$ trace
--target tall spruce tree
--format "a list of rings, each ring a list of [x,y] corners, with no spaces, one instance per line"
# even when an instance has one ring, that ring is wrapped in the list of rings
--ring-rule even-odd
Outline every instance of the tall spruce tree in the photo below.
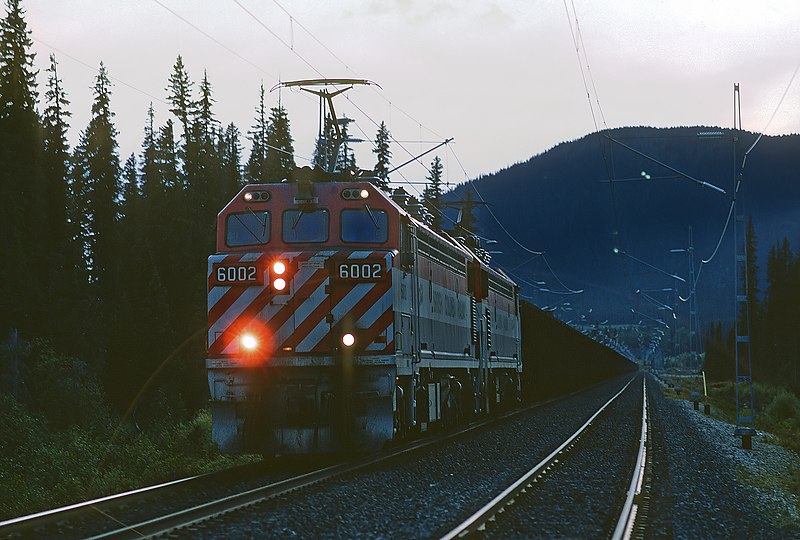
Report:
[[[473,190],[470,185],[467,185],[464,190],[463,198],[460,202],[461,204],[459,220],[457,222],[457,233],[473,235],[477,233],[477,219],[475,216],[475,201],[473,197]]]
[[[442,199],[443,192],[442,183],[443,166],[439,156],[435,156],[431,164],[429,176],[426,177],[429,182],[423,193],[423,203],[432,215],[432,223],[433,227],[441,229],[443,224]]]
[[[150,201],[158,198],[159,194],[163,192],[163,185],[160,179],[159,172],[156,140],[157,136],[155,125],[155,114],[152,101],[148,108],[143,137],[141,156],[141,186],[142,196],[145,200]]]
[[[192,122],[195,108],[195,104],[192,97],[192,89],[193,83],[190,79],[187,71],[182,59],[182,56],[178,55],[171,74],[169,78],[169,83],[166,89],[168,94],[168,100],[171,106],[170,110],[179,120],[182,130],[181,134],[184,146],[190,141]]]
[[[218,123],[214,115],[213,108],[214,99],[212,95],[212,86],[205,71],[200,86],[200,95],[197,105],[193,129],[193,137],[187,149],[187,186],[196,205],[194,226],[203,231],[213,228],[216,215],[224,201],[226,193],[221,185],[222,167],[217,143]],[[207,253],[212,247],[208,242],[210,235],[201,242],[203,253]]]
[[[169,192],[174,192],[179,191],[182,186],[182,178],[180,170],[179,153],[174,137],[174,124],[170,118],[158,131],[157,137],[155,142],[156,148],[155,154],[157,175],[162,190]]]
[[[267,147],[268,123],[263,82],[260,87],[259,103],[256,109],[256,113],[254,124],[248,132],[248,138],[252,142],[249,158],[245,168],[245,177],[248,183],[263,183],[267,182],[266,164],[267,160]]]
[[[94,85],[94,98],[89,125],[81,135],[79,144],[74,153],[75,172],[81,201],[82,227],[89,264],[91,281],[98,287],[98,295],[104,303],[110,301],[113,289],[112,270],[118,249],[115,234],[116,225],[119,216],[120,186],[120,162],[118,154],[117,131],[113,121],[114,114],[110,109],[111,85],[105,66],[102,62]]]
[[[328,171],[331,164],[335,162],[334,147],[335,129],[332,120],[330,116],[326,116],[323,123],[322,130],[317,139],[313,156],[313,167]]]
[[[141,196],[141,181],[139,176],[137,162],[135,154],[131,154],[126,161],[122,171],[122,175],[120,205],[120,211],[121,217],[129,217],[136,213],[136,208],[139,204]]]
[[[36,71],[33,64],[35,56],[31,51],[32,41],[19,0],[7,0],[5,17],[0,22],[0,228],[3,232],[4,262],[0,264],[0,330],[4,335],[9,327],[20,327],[24,330],[40,327],[46,318],[45,294],[48,282],[48,250],[54,240],[47,228],[48,220],[46,211],[50,205],[42,167],[42,139],[39,118],[36,111]]]
[[[800,310],[797,303],[800,299],[800,272],[798,268],[798,262],[794,257],[787,238],[771,248],[767,262],[767,285],[765,307],[761,332],[761,348],[760,363],[763,367],[764,380],[782,384],[791,383],[795,389],[800,390],[796,376],[797,355],[800,345],[797,328],[800,323]]]
[[[58,288],[62,294],[73,268],[77,267],[76,255],[78,251],[71,248],[76,231],[70,230],[67,212],[70,205],[68,185],[70,166],[69,145],[67,139],[67,132],[69,128],[67,121],[71,114],[67,107],[69,103],[58,75],[55,55],[51,55],[45,97],[45,105],[42,119],[44,139],[43,165],[45,177],[45,189],[48,194],[47,226],[51,233],[51,242],[48,248],[51,254],[51,287],[49,293],[54,294]]]
[[[390,161],[392,156],[390,146],[390,133],[386,124],[382,121],[378,129],[375,140],[375,146],[373,150],[377,158],[376,166],[374,168],[375,176],[378,178],[372,182],[383,191],[390,192],[388,170],[389,172]]]
[[[341,122],[341,134],[342,140],[336,160],[336,170],[340,172],[348,170],[353,171],[357,171],[357,166],[355,154],[348,141],[349,137],[349,124],[353,121],[345,116]]]
[[[286,109],[279,105],[270,109],[270,116],[266,139],[266,158],[264,166],[266,178],[271,182],[276,182],[290,178],[291,174],[295,167],[293,141],[290,131],[290,126]]]
[[[219,141],[220,145],[219,153],[221,157],[222,169],[222,186],[225,195],[229,198],[239,191],[243,185],[242,180],[242,174],[241,155],[242,149],[240,141],[240,133],[238,128],[231,122],[224,132],[220,131]]]

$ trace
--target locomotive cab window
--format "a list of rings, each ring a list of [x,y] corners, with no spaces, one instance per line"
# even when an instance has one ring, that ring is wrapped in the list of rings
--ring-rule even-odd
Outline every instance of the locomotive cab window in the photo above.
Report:
[[[269,211],[259,211],[257,212],[250,211],[246,212],[230,214],[226,219],[226,233],[225,235],[227,247],[232,247],[265,244],[269,242],[270,234],[270,215]]]
[[[283,241],[287,243],[314,243],[327,242],[329,235],[329,213],[327,209],[307,209],[301,208],[286,210],[282,216],[282,233]]]
[[[385,211],[370,208],[365,204],[363,209],[343,209],[340,216],[341,228],[341,238],[343,242],[354,243],[385,243],[388,239],[388,218]]]

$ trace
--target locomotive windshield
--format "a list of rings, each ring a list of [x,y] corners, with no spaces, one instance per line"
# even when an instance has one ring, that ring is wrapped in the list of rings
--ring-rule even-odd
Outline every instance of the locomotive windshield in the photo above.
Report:
[[[291,209],[284,211],[282,218],[282,233],[283,241],[287,243],[312,243],[327,242],[329,234],[329,213],[327,209],[315,209],[311,210],[301,209]]]
[[[257,212],[250,211],[242,213],[237,213],[229,215],[226,220],[226,242],[227,246],[232,247],[263,244],[269,243],[270,235],[270,215],[269,211],[259,211]]]
[[[386,212],[381,210],[372,209],[365,205],[364,209],[344,209],[341,213],[341,237],[343,242],[362,243],[382,243],[388,241],[388,218]]]

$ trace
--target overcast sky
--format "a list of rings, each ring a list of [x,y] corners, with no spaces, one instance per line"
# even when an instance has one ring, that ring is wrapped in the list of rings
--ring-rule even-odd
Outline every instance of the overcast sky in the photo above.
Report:
[[[392,145],[395,165],[432,146],[431,141],[454,137],[452,151],[440,149],[448,180],[459,183],[465,177],[455,158],[459,158],[470,178],[523,161],[563,141],[575,139],[595,130],[580,68],[587,60],[576,56],[573,34],[576,30],[574,7],[597,94],[592,100],[599,127],[604,127],[597,101],[608,126],[732,125],[732,83],[741,83],[743,127],[756,132],[764,129],[800,60],[800,2],[720,0],[566,0],[549,0],[277,0],[23,0],[42,79],[51,53],[56,54],[73,113],[72,144],[88,121],[95,70],[102,60],[114,80],[112,107],[116,114],[121,158],[139,151],[147,107],[152,100],[159,125],[169,117],[165,88],[177,55],[182,55],[192,80],[199,81],[206,70],[214,91],[216,117],[224,126],[233,121],[244,133],[252,126],[261,80],[269,90],[277,81],[320,77],[363,77],[379,83],[383,89],[355,88],[348,93],[353,102],[339,101],[337,111],[357,120],[353,135],[374,138],[376,123],[385,120],[403,147]],[[317,128],[317,101],[296,91],[283,91],[281,98],[290,115],[298,165],[311,156]],[[767,132],[771,134],[800,132],[800,74]],[[368,142],[356,149],[360,167],[371,168],[375,162]],[[418,165],[402,169],[408,180],[422,180],[426,172]],[[277,104],[278,92],[268,94],[268,107]]]

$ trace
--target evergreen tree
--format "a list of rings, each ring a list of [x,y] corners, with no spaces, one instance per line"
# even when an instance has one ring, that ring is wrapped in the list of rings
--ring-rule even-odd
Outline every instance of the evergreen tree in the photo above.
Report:
[[[443,166],[440,158],[436,155],[430,166],[430,173],[426,180],[430,181],[423,192],[423,203],[433,216],[432,221],[433,227],[441,229],[443,224],[442,201],[443,190],[442,189],[442,180]]]
[[[800,270],[791,250],[788,239],[785,239],[771,248],[767,263],[767,285],[765,306],[761,334],[759,362],[755,366],[765,381],[781,384],[789,383],[799,391],[797,376],[797,352],[800,348],[800,338],[796,329],[800,321],[800,308],[797,303],[800,299]]]
[[[47,227],[50,231],[51,241],[49,251],[60,259],[64,256],[63,250],[70,244],[70,238],[67,225],[67,208],[69,204],[67,197],[67,181],[69,173],[69,146],[67,141],[68,119],[72,114],[66,108],[69,104],[57,73],[57,64],[55,56],[51,54],[45,98],[46,102],[42,120],[44,137],[44,169],[48,204],[47,215]],[[63,272],[64,261],[60,260],[55,266],[59,272]]]
[[[271,182],[276,182],[290,178],[291,174],[295,167],[293,141],[290,132],[289,118],[285,109],[280,105],[270,109],[270,116],[266,139],[266,158],[264,166],[266,178]]]
[[[352,120],[346,117],[341,119],[341,127],[340,125],[342,141],[336,160],[336,171],[357,171],[357,166],[354,152],[348,143],[349,136],[348,131],[348,127]],[[331,152],[335,151],[335,148],[331,148]]]
[[[114,114],[110,108],[111,86],[105,66],[101,62],[94,88],[94,100],[91,111],[92,115],[88,126],[82,134],[74,155],[76,177],[81,201],[82,224],[91,282],[98,284],[100,300],[109,301],[113,290],[112,269],[116,254],[115,228],[118,220],[120,196],[120,165],[117,150],[117,131],[113,123]]]
[[[390,160],[392,155],[390,148],[390,133],[386,124],[382,121],[378,129],[375,140],[375,146],[373,150],[377,157],[377,162],[374,171],[377,179],[372,182],[383,191],[390,192],[388,170],[389,172]]]
[[[237,127],[232,123],[230,123],[223,134],[220,130],[220,148],[219,153],[221,157],[223,175],[222,180],[223,192],[229,198],[234,196],[243,186],[242,177],[240,133]]]
[[[266,166],[267,156],[267,144],[268,124],[265,103],[265,96],[263,82],[260,88],[259,104],[256,108],[256,113],[255,122],[248,134],[248,138],[252,143],[250,154],[248,161],[245,168],[245,176],[248,183],[263,183],[267,182]]]
[[[166,192],[173,192],[182,188],[182,174],[181,176],[178,152],[174,138],[174,125],[172,120],[167,120],[166,124],[159,129],[155,145],[155,154],[157,177],[162,190]]]
[[[208,76],[207,71],[204,71],[204,75],[200,85],[200,98],[196,104],[195,117],[195,123],[197,136],[197,140],[203,143],[204,149],[208,149],[212,147],[218,127],[218,123],[213,114],[213,104],[215,101],[212,96],[212,88]]]
[[[148,108],[141,153],[141,188],[142,196],[147,202],[157,198],[159,194],[163,192],[163,185],[159,173],[158,151],[156,142],[157,134],[155,128],[155,114],[152,101]]]
[[[70,166],[69,146],[67,141],[68,119],[72,114],[66,109],[69,103],[58,75],[56,57],[51,54],[45,97],[45,105],[42,119],[43,129],[43,166],[48,205],[46,218],[49,236],[41,239],[46,242],[49,255],[47,296],[51,307],[46,310],[48,316],[48,327],[60,348],[67,350],[74,349],[75,345],[72,341],[77,333],[74,326],[79,318],[75,316],[76,307],[82,295],[81,255],[77,238],[79,230],[72,225],[76,222],[68,215],[73,206],[69,188]]]
[[[32,43],[19,0],[6,0],[7,13],[0,23],[0,229],[3,233],[4,247],[4,261],[0,266],[0,330],[12,326],[25,330],[40,327],[46,318],[45,294],[48,284],[48,250],[54,239],[49,232],[46,211],[56,201],[50,201],[42,168],[42,151],[43,145],[40,121],[36,111],[36,71],[33,64],[35,55],[30,52]]]
[[[703,366],[706,375],[710,381],[734,380],[735,374],[733,356],[733,338],[732,329],[728,334],[728,339],[725,340],[723,326],[721,322],[715,323],[712,322],[707,330],[704,341],[705,345],[705,354]]]
[[[467,186],[464,190],[463,200],[462,198],[460,212],[456,233],[472,235],[476,234],[477,230],[477,219],[474,214],[475,202],[471,186]]]
[[[122,216],[128,217],[136,212],[135,207],[138,206],[141,196],[141,184],[138,172],[135,154],[131,154],[126,161],[122,171],[122,191],[120,205],[120,212]]]
[[[334,160],[334,151],[335,129],[331,117],[327,116],[323,123],[323,131],[318,135],[313,156],[313,166],[328,172]]]
[[[192,119],[194,114],[195,106],[192,96],[192,88],[193,84],[183,63],[182,57],[179,54],[173,67],[173,71],[169,78],[169,84],[166,89],[168,93],[168,100],[171,106],[170,110],[178,119],[182,128],[182,132],[183,144],[185,145],[189,142],[191,133]]]
[[[226,192],[221,185],[222,180],[222,166],[217,144],[218,121],[214,118],[212,89],[206,72],[200,85],[200,98],[197,104],[196,114],[192,132],[192,139],[187,147],[186,171],[187,175],[187,187],[194,202],[193,206],[196,211],[192,225],[203,231],[213,228],[215,218],[222,204],[226,203]],[[204,257],[213,246],[208,245],[207,237],[201,241]]]

